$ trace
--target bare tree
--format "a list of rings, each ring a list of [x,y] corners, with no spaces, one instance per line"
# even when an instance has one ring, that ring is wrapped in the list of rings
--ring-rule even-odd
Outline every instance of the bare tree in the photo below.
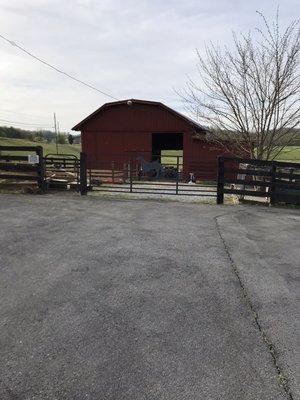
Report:
[[[262,20],[262,28],[256,28],[255,34],[241,35],[233,34],[234,45],[232,50],[212,45],[206,47],[206,51],[203,57],[197,50],[198,60],[197,66],[201,81],[189,80],[186,89],[180,93],[189,108],[197,118],[210,128],[209,138],[222,144],[237,155],[247,155],[253,158],[270,160],[274,158],[299,135],[300,110],[299,103],[299,91],[300,87],[299,70],[300,37],[298,21],[293,22],[282,32],[280,31],[278,13],[273,24],[268,22],[263,14],[258,13]]]

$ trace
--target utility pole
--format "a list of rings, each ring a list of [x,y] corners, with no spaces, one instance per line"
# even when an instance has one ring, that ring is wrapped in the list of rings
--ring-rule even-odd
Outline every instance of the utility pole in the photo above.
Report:
[[[56,115],[54,112],[54,126],[56,138],[56,151],[58,155],[58,137],[57,124],[56,119]]]

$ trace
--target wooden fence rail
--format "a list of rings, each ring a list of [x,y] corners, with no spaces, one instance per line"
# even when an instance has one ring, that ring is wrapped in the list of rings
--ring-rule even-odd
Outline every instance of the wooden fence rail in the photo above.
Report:
[[[43,148],[40,146],[0,146],[0,179],[24,181],[36,181],[39,188],[43,190],[45,189],[45,172],[43,154]],[[33,152],[37,157],[33,162],[31,159]],[[26,155],[22,154],[8,154],[11,153],[19,153],[27,153]]]
[[[242,196],[264,197],[269,198],[271,204],[282,202],[296,204],[300,204],[300,163],[281,162],[225,157],[218,157],[218,164],[217,204],[224,204],[224,194],[234,194]]]

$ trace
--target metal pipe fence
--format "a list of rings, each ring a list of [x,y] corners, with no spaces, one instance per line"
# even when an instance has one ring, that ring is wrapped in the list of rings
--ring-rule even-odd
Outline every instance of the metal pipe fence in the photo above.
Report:
[[[193,159],[187,160],[181,155],[168,154],[156,155],[146,153],[142,155],[122,154],[115,154],[99,156],[96,160],[87,159],[87,166],[88,186],[94,190],[105,192],[168,195],[176,195],[214,197],[216,196],[216,166]],[[203,179],[203,175],[211,179]],[[188,165],[193,165],[192,171]]]

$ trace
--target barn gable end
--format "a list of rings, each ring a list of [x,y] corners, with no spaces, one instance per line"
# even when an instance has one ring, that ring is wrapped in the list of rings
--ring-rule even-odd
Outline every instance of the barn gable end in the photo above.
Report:
[[[198,124],[187,117],[158,102],[145,101],[132,99],[113,103],[107,103],[75,126],[72,130],[91,131],[103,131],[108,132],[113,131],[148,132],[177,131],[196,131],[204,134],[205,130]]]

